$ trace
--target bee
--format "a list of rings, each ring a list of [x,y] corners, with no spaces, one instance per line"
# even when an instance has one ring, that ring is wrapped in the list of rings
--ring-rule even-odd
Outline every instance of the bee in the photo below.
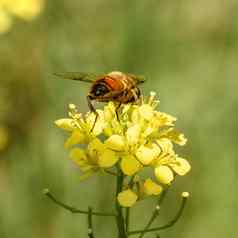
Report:
[[[87,95],[87,100],[90,111],[96,115],[95,120],[93,126],[91,130],[92,131],[94,127],[99,116],[92,102],[94,101],[103,102],[107,102],[112,101],[118,103],[115,111],[118,121],[119,117],[118,111],[121,105],[121,104],[134,103],[138,101],[141,95],[141,92],[138,85],[146,81],[144,77],[131,74],[123,73],[118,71],[114,71],[107,74],[101,75],[97,75],[93,74],[76,72],[60,73],[54,74],[62,78],[74,80],[87,82],[91,83],[91,87]]]

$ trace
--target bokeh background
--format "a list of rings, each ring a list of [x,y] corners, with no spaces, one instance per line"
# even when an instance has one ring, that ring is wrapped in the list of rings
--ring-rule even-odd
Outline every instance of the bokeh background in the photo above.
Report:
[[[86,237],[86,217],[72,214],[58,207],[42,195],[41,190],[47,186],[60,199],[81,208],[93,205],[95,209],[109,211],[113,210],[113,194],[115,183],[106,176],[95,176],[84,182],[80,182],[80,171],[67,158],[67,154],[63,147],[65,136],[54,124],[54,120],[66,116],[67,103],[76,103],[82,112],[88,110],[85,98],[88,88],[87,84],[56,79],[52,74],[56,72],[73,71],[107,72],[117,70],[145,75],[149,81],[142,88],[146,95],[152,90],[157,92],[161,101],[160,109],[178,117],[177,125],[189,139],[187,146],[179,150],[180,154],[189,159],[192,165],[192,172],[187,176],[179,178],[169,193],[160,217],[154,224],[163,224],[177,211],[181,191],[190,191],[191,197],[183,217],[172,229],[160,233],[161,237],[168,238],[237,237],[238,203],[238,161],[237,137],[238,129],[238,79],[238,2],[234,0],[189,0],[173,1],[151,0],[144,1],[74,0],[0,0],[0,173],[0,238],[49,238]],[[148,220],[155,201],[149,200],[136,205],[132,214],[132,228],[140,228]],[[107,218],[94,218],[96,237],[110,238],[115,236],[116,229],[114,220]],[[156,236],[147,233],[147,238]]]

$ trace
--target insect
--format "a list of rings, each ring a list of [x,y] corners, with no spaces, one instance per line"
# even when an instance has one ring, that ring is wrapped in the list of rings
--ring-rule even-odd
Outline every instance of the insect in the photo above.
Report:
[[[61,73],[57,73],[54,75],[67,79],[82,81],[91,83],[91,87],[87,95],[87,100],[90,111],[91,111],[96,115],[95,120],[93,126],[91,130],[92,131],[95,125],[99,115],[93,105],[92,101],[107,102],[112,101],[118,103],[116,109],[116,116],[119,121],[119,116],[118,111],[122,103],[123,104],[132,103],[137,102],[141,95],[138,85],[144,82],[145,78],[141,76],[137,76],[132,74],[123,73],[118,71],[114,71],[107,74],[101,75],[97,75],[93,74],[76,72]]]

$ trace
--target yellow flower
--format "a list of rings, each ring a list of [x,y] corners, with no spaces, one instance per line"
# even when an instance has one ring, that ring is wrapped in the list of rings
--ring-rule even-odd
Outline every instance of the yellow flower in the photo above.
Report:
[[[179,175],[182,176],[189,172],[191,168],[191,167],[187,160],[186,160],[182,158],[177,157],[176,160],[176,162],[170,165],[175,172]]]
[[[63,119],[56,120],[55,123],[58,127],[67,131],[73,131],[75,129],[74,120],[72,119],[67,118],[63,118]]]
[[[131,176],[138,172],[142,167],[142,165],[138,161],[135,156],[131,155],[127,155],[123,156],[120,164],[122,172],[126,175]]]
[[[173,143],[180,145],[185,145],[187,139],[182,133],[175,131],[175,124],[176,118],[166,113],[156,110],[158,102],[155,97],[155,93],[151,93],[151,96],[147,99],[143,99],[141,103],[121,105],[120,112],[118,121],[115,110],[118,104],[110,102],[104,106],[103,110],[97,110],[99,116],[92,131],[92,128],[95,121],[95,113],[89,112],[84,115],[78,112],[77,108],[74,104],[70,104],[69,109],[69,118],[60,119],[55,122],[58,127],[70,133],[68,138],[65,143],[65,147],[70,150],[70,157],[80,168],[83,173],[87,175],[113,167],[120,169],[125,178],[122,190],[118,195],[118,201],[121,206],[127,207],[131,206],[144,197],[161,194],[164,185],[171,184],[175,178],[175,174],[182,176],[186,174],[190,171],[191,167],[187,160],[178,156],[175,152]],[[146,178],[142,180],[134,179],[139,177],[139,173],[144,172],[145,168],[153,170],[154,174],[149,175],[148,172]],[[153,175],[162,186],[152,180]],[[137,188],[137,194],[132,190]]]
[[[24,20],[31,20],[33,19],[40,14],[43,9],[45,4],[45,0],[1,0],[0,3],[0,34],[8,32],[13,24],[13,16],[16,16]]]
[[[44,6],[44,0],[17,0],[11,1],[7,0],[9,1],[5,1],[5,6],[7,10],[8,11],[12,14],[17,16],[25,20],[31,20],[37,16],[38,15],[39,15],[42,10]]]
[[[159,147],[155,144],[152,144],[152,146],[145,146],[143,145],[139,147],[136,153],[136,155],[138,159],[141,163],[145,165],[149,165],[160,153],[161,151]]]
[[[120,205],[124,207],[129,207],[133,206],[136,202],[138,198],[138,196],[130,189],[126,189],[128,190],[125,190],[119,193],[117,198]]]
[[[154,182],[150,179],[146,179],[146,181],[144,183],[144,190],[147,195],[159,195],[162,191],[162,187]]]
[[[182,176],[186,174],[190,171],[191,167],[187,160],[186,160],[182,158],[176,157],[176,155],[175,155],[171,157],[165,157],[159,160],[158,161],[155,168],[155,174],[158,180],[159,181],[164,184],[169,184],[173,181],[174,177],[173,171],[174,172],[181,176]]]
[[[172,170],[167,166],[159,166],[155,168],[155,175],[159,182],[163,183],[164,184],[168,184],[172,182],[174,178],[174,176]]]
[[[5,33],[9,31],[12,25],[12,20],[8,13],[0,6],[0,34],[3,33]]]
[[[116,163],[119,159],[118,155],[114,151],[107,149],[106,149],[101,153],[99,153],[98,159],[98,163],[99,167],[106,168],[112,167],[112,166],[116,164]]]
[[[105,142],[105,143],[107,146],[109,148],[116,151],[123,151],[125,148],[125,141],[123,137],[119,135],[113,135],[109,137]]]

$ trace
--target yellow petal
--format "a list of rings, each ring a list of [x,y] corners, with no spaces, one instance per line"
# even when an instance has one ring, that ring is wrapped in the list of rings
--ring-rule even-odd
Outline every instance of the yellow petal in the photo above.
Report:
[[[106,148],[106,146],[97,138],[93,139],[88,145],[88,152],[91,158],[92,157],[98,157],[98,155],[103,153],[103,152]]]
[[[173,173],[169,167],[167,166],[159,166],[155,168],[155,175],[159,182],[163,183],[164,184],[168,184],[173,181],[174,177]]]
[[[154,114],[154,111],[152,107],[148,104],[145,104],[141,106],[140,105],[139,110],[140,116],[146,120],[148,120],[148,121],[152,119]]]
[[[176,118],[166,113],[160,112],[156,112],[156,117],[159,122],[160,126],[173,126],[175,121],[177,120]]]
[[[72,159],[80,168],[83,172],[87,172],[88,173],[94,166],[90,164],[87,156],[84,150],[77,148],[75,148],[71,150],[70,155],[70,159]]]
[[[7,12],[2,9],[4,8],[0,8],[0,34],[5,33],[9,31],[12,25],[12,20],[8,13]]]
[[[136,155],[138,159],[141,163],[145,165],[149,165],[160,153],[160,148],[154,144],[151,146],[140,146],[136,153]]]
[[[133,206],[136,202],[138,198],[138,197],[132,190],[128,189],[128,190],[123,191],[120,193],[119,193],[117,198],[120,205],[124,207],[129,207]]]
[[[123,137],[119,135],[113,135],[109,137],[105,142],[106,146],[110,149],[118,151],[123,151],[125,148],[125,142]]]
[[[87,157],[85,151],[79,148],[73,148],[70,152],[70,158],[75,162],[78,164],[81,164],[82,160],[86,161],[87,159]]]
[[[73,131],[71,135],[66,141],[64,146],[66,147],[64,148],[68,148],[72,146],[77,144],[81,144],[85,143],[85,138],[84,134],[80,131],[78,130],[74,130],[76,131]]]
[[[67,118],[63,118],[63,119],[56,120],[55,123],[58,127],[67,131],[73,131],[75,128],[74,124],[74,120],[72,119]]]
[[[113,166],[114,165],[115,165],[119,158],[116,153],[116,152],[113,151],[108,149],[105,149],[101,155],[99,155],[98,161],[98,165],[103,168],[108,168]]]
[[[189,163],[186,159],[180,158],[178,158],[180,157],[176,158],[176,162],[178,163],[172,164],[171,165],[171,166],[175,172],[181,176],[182,176],[189,172],[191,168],[190,164]]]
[[[98,115],[99,115],[96,121],[96,123],[93,129],[92,133],[97,136],[97,135],[101,134],[104,128],[105,124],[103,111],[101,110],[97,110]],[[88,113],[86,117],[86,123],[87,123],[89,128],[91,129],[93,126],[95,122],[96,117],[95,113],[91,113],[93,112],[89,113]]]
[[[130,176],[134,174],[140,170],[141,166],[140,162],[138,162],[136,158],[132,155],[125,155],[127,156],[123,156],[120,164],[121,168],[121,169],[125,175],[126,175]]]
[[[113,102],[109,102],[104,108],[104,113],[105,121],[111,121],[116,117],[115,110],[116,110],[115,106]]]
[[[144,184],[144,190],[147,195],[157,195],[161,193],[162,189],[162,187],[154,182],[150,179],[146,179],[145,183]]]
[[[15,4],[8,4],[8,11],[9,11],[17,16],[22,18],[25,20],[31,20],[39,14],[42,10],[44,6],[44,0],[15,0],[14,3]],[[10,0],[9,2],[11,2]]]
[[[134,125],[129,128],[128,129],[126,133],[126,135],[127,141],[129,145],[137,144],[137,143],[139,139],[140,131],[141,131],[140,126],[139,124],[136,124]]]
[[[166,137],[175,143],[182,146],[186,144],[187,140],[184,135],[185,134],[179,133],[181,132],[176,131],[173,129],[169,129],[167,133],[165,134],[165,138]]]
[[[172,142],[168,139],[167,138],[163,138],[158,140],[157,141],[158,144],[162,150],[163,154],[174,154],[173,146]]]

